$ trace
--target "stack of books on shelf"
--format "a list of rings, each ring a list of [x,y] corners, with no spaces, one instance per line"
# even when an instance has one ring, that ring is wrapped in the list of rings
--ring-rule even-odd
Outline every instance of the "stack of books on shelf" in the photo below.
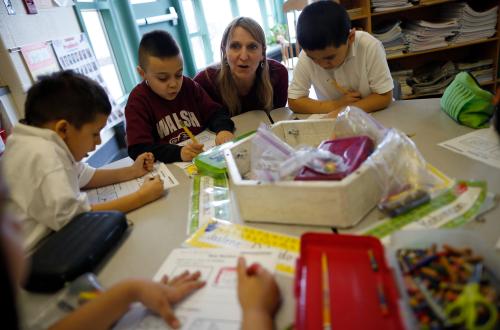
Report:
[[[400,85],[402,97],[403,99],[413,94],[413,89],[408,85],[407,81],[411,78],[413,74],[413,70],[412,69],[408,69],[406,70],[392,71],[391,74],[394,80],[398,81]]]
[[[407,22],[403,31],[408,42],[408,50],[411,52],[425,51],[426,50],[448,46],[447,38],[453,37],[458,33],[459,27],[458,19],[447,19],[436,21],[415,20]]]
[[[372,5],[373,12],[380,12],[409,7],[413,6],[413,4],[408,0],[372,0],[371,3],[371,7]]]
[[[447,86],[449,85],[454,78],[457,72],[454,62],[449,61],[443,64],[432,62],[415,69],[412,77],[407,82],[412,88],[415,96],[424,96],[442,94]]]
[[[460,71],[469,71],[476,79],[480,83],[485,83],[490,82],[494,80],[493,59],[487,59],[468,63],[457,63],[457,69]]]
[[[459,26],[458,33],[450,39],[450,43],[459,43],[473,41],[475,40],[488,38],[494,36],[496,33],[498,6],[496,6],[488,10],[480,12],[473,9],[466,3],[460,3],[448,7],[445,11],[445,16],[448,18],[453,18],[458,20]]]
[[[451,61],[445,62],[432,62],[416,68],[412,70],[410,69],[406,70],[392,71],[391,74],[394,80],[398,81],[401,87],[402,98],[414,97],[418,97],[442,94],[447,86],[451,83],[457,73],[461,71],[468,71],[476,78],[479,83],[488,83],[492,82],[494,78],[493,63],[493,59],[486,59],[477,61],[455,63]]]
[[[386,51],[387,56],[395,55],[399,55],[406,51],[408,47],[407,43],[402,31],[401,25],[401,21],[397,21],[384,25],[374,31],[372,35],[381,41]]]

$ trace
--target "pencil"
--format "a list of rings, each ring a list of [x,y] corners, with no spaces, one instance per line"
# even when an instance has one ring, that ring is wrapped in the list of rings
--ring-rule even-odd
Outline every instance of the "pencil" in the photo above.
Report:
[[[344,94],[344,95],[349,93],[349,90],[348,90],[340,85],[339,85],[335,79],[331,79],[330,81],[333,86],[341,93]]]
[[[181,122],[181,125],[184,130],[189,137],[193,143],[198,144],[200,144],[199,143],[193,134],[186,125],[185,122]]]
[[[377,285],[377,296],[378,294],[379,305],[381,309],[382,315],[386,316],[387,315],[389,314],[389,311],[386,297],[385,295],[383,286],[381,282],[378,282]]]
[[[369,260],[371,265],[372,270],[375,272],[377,272],[379,268],[378,269],[378,264],[374,255],[373,251],[370,248],[368,251]]]
[[[323,330],[330,330],[331,328],[330,302],[329,273],[328,261],[327,256],[324,252],[321,256],[322,276],[322,282],[323,304]]]

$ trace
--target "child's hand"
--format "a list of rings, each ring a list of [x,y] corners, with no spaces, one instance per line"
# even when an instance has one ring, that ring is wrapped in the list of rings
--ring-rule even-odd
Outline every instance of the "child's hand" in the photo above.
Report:
[[[160,283],[148,281],[138,282],[138,300],[144,304],[148,308],[160,315],[165,321],[169,325],[174,328],[180,328],[180,322],[175,316],[172,309],[172,305],[180,301],[188,295],[204,286],[205,282],[199,281],[200,273],[198,272],[191,274],[186,272],[170,280],[165,275]]]
[[[136,174],[135,177],[140,177],[153,170],[154,162],[154,156],[151,152],[146,152],[138,156],[131,167],[135,174]]]
[[[217,146],[218,145],[219,145],[230,141],[234,139],[235,137],[233,133],[229,131],[221,131],[217,133],[215,141]]]
[[[143,184],[140,188],[138,192],[140,195],[142,200],[146,203],[153,201],[157,199],[162,196],[164,191],[163,185],[163,181],[158,175],[151,178],[146,178]]]
[[[342,98],[339,101],[347,105],[350,104],[354,103],[360,100],[361,100],[361,94],[357,91],[349,91],[348,93],[344,94]]]
[[[181,148],[181,160],[185,162],[190,161],[200,153],[203,152],[203,144],[190,143],[185,146]]]
[[[272,318],[278,308],[280,300],[280,293],[273,276],[265,269],[262,266],[255,264],[251,266],[247,269],[245,259],[240,257],[238,261],[237,271],[238,275],[238,297],[243,313],[253,312],[262,313]]]
[[[345,108],[338,108],[326,114],[321,118],[324,119],[329,119],[333,118],[333,119],[337,118],[338,114]]]

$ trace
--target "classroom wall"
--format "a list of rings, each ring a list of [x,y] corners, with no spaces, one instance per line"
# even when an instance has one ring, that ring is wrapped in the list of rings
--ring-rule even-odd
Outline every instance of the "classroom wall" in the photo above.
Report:
[[[9,87],[18,114],[20,118],[24,117],[24,104],[26,92],[33,83],[28,71],[24,63],[20,52],[10,52],[7,50],[39,42],[43,42],[75,35],[81,32],[80,27],[72,6],[62,7],[53,6],[51,1],[44,1],[45,8],[37,7],[39,13],[32,15],[28,15],[23,5],[21,0],[11,0],[16,12],[16,15],[8,15],[7,10],[4,4],[0,2],[0,81]]]

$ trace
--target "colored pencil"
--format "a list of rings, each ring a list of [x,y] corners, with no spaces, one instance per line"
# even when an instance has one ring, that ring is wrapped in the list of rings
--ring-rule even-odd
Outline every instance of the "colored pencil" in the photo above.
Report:
[[[321,256],[322,276],[322,282],[323,304],[323,330],[331,330],[331,322],[330,301],[330,288],[329,283],[330,279],[329,275],[329,271],[327,255],[323,252]]]
[[[189,137],[193,143],[198,144],[200,143],[198,141],[193,134],[186,125],[185,122],[182,122],[181,125],[184,130]]]

